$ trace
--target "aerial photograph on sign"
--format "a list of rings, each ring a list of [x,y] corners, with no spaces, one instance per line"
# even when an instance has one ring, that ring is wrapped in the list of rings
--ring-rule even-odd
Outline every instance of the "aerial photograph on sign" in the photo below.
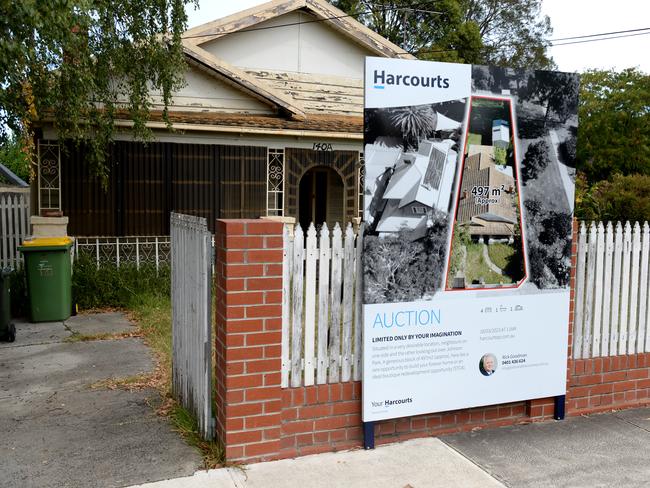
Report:
[[[398,302],[431,298],[439,290],[467,290],[528,287],[538,289],[567,287],[569,277],[571,229],[575,175],[575,159],[569,148],[575,145],[577,131],[577,75],[567,73],[517,70],[499,67],[471,66],[471,95],[462,98],[433,103],[405,106],[372,107],[365,110],[365,159],[364,218],[366,225],[364,244],[365,303]]]

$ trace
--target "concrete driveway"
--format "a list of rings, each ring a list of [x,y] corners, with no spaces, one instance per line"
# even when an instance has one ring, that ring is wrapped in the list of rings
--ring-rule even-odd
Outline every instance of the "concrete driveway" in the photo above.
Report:
[[[66,341],[74,332],[87,335],[133,331],[133,327],[120,313],[77,316],[65,322],[33,324],[18,322],[16,343],[0,343],[0,487],[119,487],[192,474],[201,464],[199,452],[186,444],[167,421],[154,413],[152,405],[160,401],[156,390],[133,391],[90,389],[89,385],[104,379],[127,377],[151,371],[154,364],[149,350],[139,338],[78,342]]]

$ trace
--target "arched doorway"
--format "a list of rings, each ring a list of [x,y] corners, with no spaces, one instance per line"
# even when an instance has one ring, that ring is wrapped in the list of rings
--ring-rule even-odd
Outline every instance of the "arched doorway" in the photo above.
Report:
[[[324,221],[331,227],[338,221],[343,227],[345,214],[344,185],[343,180],[337,172],[331,168],[324,166],[318,166],[307,170],[299,182],[299,221],[305,232],[312,221],[318,228]]]

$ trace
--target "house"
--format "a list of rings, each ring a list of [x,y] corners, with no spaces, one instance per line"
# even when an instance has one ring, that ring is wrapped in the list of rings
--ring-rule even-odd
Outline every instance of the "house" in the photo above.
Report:
[[[310,222],[345,222],[359,217],[362,211],[363,87],[365,56],[409,58],[413,57],[323,0],[276,0],[185,31],[183,42],[187,66],[185,87],[174,94],[170,115],[176,131],[168,132],[162,119],[162,102],[157,94],[151,93],[154,109],[149,125],[154,132],[154,141],[145,144],[133,140],[129,131],[131,121],[122,119],[107,161],[111,172],[106,191],[87,169],[83,148],[64,151],[51,122],[41,126],[37,143],[38,171],[34,188],[38,194],[36,211],[61,210],[69,219],[69,234],[79,236],[168,235],[171,210],[206,217],[211,227],[216,218],[293,217],[305,225]]]
[[[423,140],[419,142],[418,151],[414,153],[408,152],[399,155],[386,186],[383,192],[377,192],[383,203],[375,230],[380,233],[394,233],[404,227],[416,230],[418,235],[426,230],[428,221],[434,211],[448,213],[457,161],[457,153],[452,148],[454,142],[449,139],[445,140]],[[366,154],[377,151],[367,145]]]
[[[465,160],[460,191],[457,215],[457,222],[467,227],[472,238],[480,241],[492,239],[514,239],[517,220],[517,207],[516,186],[512,166],[503,166],[495,164],[494,150],[496,146],[489,146],[470,144],[468,148],[468,153]]]

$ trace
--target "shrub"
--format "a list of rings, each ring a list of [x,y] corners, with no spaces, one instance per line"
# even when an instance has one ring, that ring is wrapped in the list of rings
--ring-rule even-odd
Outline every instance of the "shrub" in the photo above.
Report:
[[[171,271],[169,266],[162,266],[157,273],[155,265],[141,265],[139,270],[135,265],[123,265],[119,268],[113,265],[103,265],[97,268],[95,260],[87,256],[81,255],[75,262],[73,270],[72,283],[73,299],[81,309],[105,308],[110,307],[122,308],[135,305],[142,295],[165,296],[170,297],[171,283]]]
[[[631,175],[615,175],[608,181],[601,181],[592,188],[590,196],[590,204],[595,218],[600,220],[641,221],[650,220],[650,176],[638,174]]]

